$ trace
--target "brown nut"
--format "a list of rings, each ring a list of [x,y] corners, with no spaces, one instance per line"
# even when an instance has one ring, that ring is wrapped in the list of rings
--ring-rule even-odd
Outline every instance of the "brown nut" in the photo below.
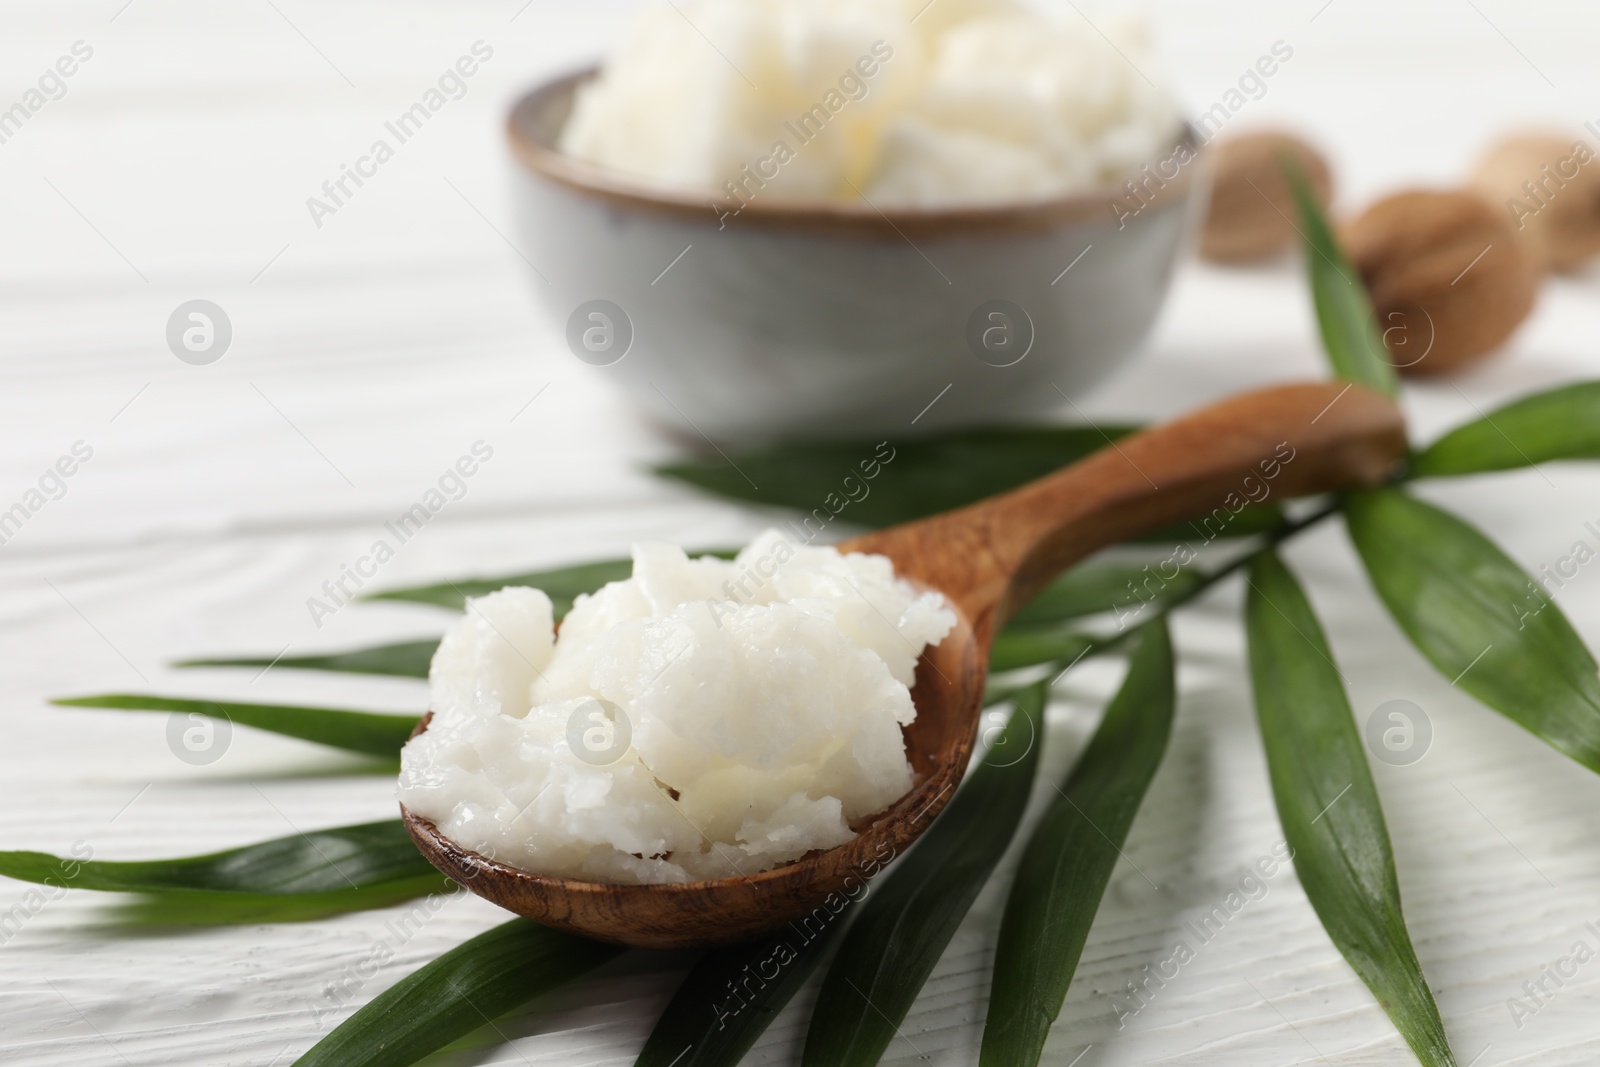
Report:
[[[1502,139],[1483,160],[1471,181],[1474,187],[1504,211],[1511,225],[1528,241],[1542,267],[1555,270],[1575,270],[1600,252],[1600,166],[1593,148],[1582,139],[1554,134],[1530,134]]]
[[[1266,258],[1288,249],[1297,238],[1295,202],[1282,170],[1285,159],[1302,171],[1319,205],[1325,208],[1331,199],[1332,183],[1329,165],[1313,147],[1289,133],[1269,131],[1246,135],[1217,143],[1214,152],[1214,183],[1200,250],[1205,259],[1221,263],[1239,263]]]
[[[1532,255],[1502,212],[1476,194],[1464,191],[1412,190],[1383,198],[1343,228],[1342,238],[1349,257],[1367,285],[1384,339],[1397,369],[1405,375],[1424,376],[1449,373],[1484,357],[1506,339],[1533,307],[1540,275]]]

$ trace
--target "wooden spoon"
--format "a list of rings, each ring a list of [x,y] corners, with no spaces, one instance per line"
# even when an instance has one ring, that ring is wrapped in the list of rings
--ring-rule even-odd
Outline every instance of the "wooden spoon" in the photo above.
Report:
[[[841,847],[811,854],[784,867],[740,877],[672,885],[614,885],[553,878],[505,866],[447,840],[430,822],[402,809],[405,824],[425,857],[451,878],[499,906],[537,922],[607,942],[647,948],[702,948],[744,942],[788,924],[809,940],[884,866],[917,838],[946,804],[969,763],[979,721],[992,636],[1012,612],[1060,571],[1104,547],[1185,519],[1195,519],[1193,545],[1211,540],[1249,499],[1276,499],[1384,483],[1407,453],[1402,415],[1388,398],[1361,386],[1320,383],[1281,386],[1232,398],[1115,443],[1058,472],[968,507],[855,538],[838,546],[841,550],[886,554],[902,577],[944,593],[960,616],[955,630],[920,659],[913,695],[918,715],[904,735],[918,785]]]

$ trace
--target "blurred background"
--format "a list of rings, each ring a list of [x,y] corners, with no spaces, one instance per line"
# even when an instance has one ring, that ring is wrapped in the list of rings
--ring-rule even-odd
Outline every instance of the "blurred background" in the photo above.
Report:
[[[0,186],[8,224],[0,258],[7,385],[5,476],[18,483],[80,436],[106,446],[69,498],[36,517],[10,550],[367,513],[393,500],[413,472],[447,460],[492,425],[509,447],[460,509],[570,506],[613,499],[617,455],[653,447],[634,422],[603,404],[594,377],[562,351],[558,329],[538,308],[513,228],[503,119],[514,97],[552,73],[592,62],[620,32],[631,4],[302,4],[277,0],[219,6],[133,0],[132,4],[8,3],[1,46],[11,102],[79,40],[94,50],[66,88],[0,146]],[[1458,184],[1495,136],[1530,123],[1572,128],[1600,118],[1599,74],[1587,52],[1590,9],[1578,3],[1430,0],[1398,6],[1362,0],[1274,4],[1229,1],[1198,11],[1178,2],[1145,4],[1172,84],[1193,113],[1212,105],[1276,39],[1290,43],[1295,56],[1230,123],[1229,133],[1274,123],[1307,133],[1336,165],[1339,206],[1350,210],[1403,183]],[[1211,393],[1316,367],[1303,286],[1292,268],[1269,272],[1187,271],[1143,359],[1191,362]],[[467,88],[341,209],[315,226],[305,204],[477,40],[494,50]],[[227,357],[203,370],[180,365],[162,343],[169,314],[196,297],[218,303],[234,326]],[[1558,284],[1518,343],[1536,359],[1552,337],[1578,337],[1587,307]],[[1107,394],[1126,406],[1155,378],[1132,363]],[[90,497],[116,515],[115,530],[89,519]],[[508,419],[547,382],[552,391],[513,425]],[[221,483],[249,483],[252,493],[217,495]],[[128,464],[161,477],[119,478]]]
[[[305,606],[477,441],[494,452],[460,495],[370,581],[374,587],[619,555],[644,536],[697,546],[741,543],[769,518],[659,481],[644,469],[685,447],[649,428],[572,353],[537,303],[513,226],[504,116],[527,87],[602,56],[634,5],[546,0],[441,3],[278,0],[8,0],[0,9],[0,109],[17,102],[62,55],[80,59],[64,88],[0,142],[0,510],[18,501],[63,454],[82,460],[64,489],[0,543],[0,847],[64,850],[83,838],[104,858],[178,854],[393,812],[387,781],[345,775],[340,757],[253,733],[212,766],[183,767],[166,747],[164,719],[47,708],[48,696],[111,690],[185,692],[415,711],[419,688],[392,680],[169,671],[173,658],[234,652],[292,655],[438,633],[445,617],[414,606],[358,606],[315,620]],[[1600,968],[1577,979],[1534,1025],[1512,1026],[1503,1002],[1594,919],[1600,873],[1591,778],[1449,688],[1400,645],[1334,530],[1296,550],[1352,675],[1358,713],[1396,695],[1453,713],[1423,776],[1379,767],[1417,944],[1466,1063],[1594,1063]],[[1144,3],[1168,75],[1191,113],[1209,107],[1278,39],[1295,54],[1228,127],[1286,126],[1314,140],[1334,164],[1342,213],[1406,184],[1459,185],[1489,143],[1512,129],[1600,125],[1599,9],[1575,0],[1313,0],[1193,3]],[[0,953],[0,1046],[7,1064],[279,1063],[316,1035],[305,1004],[321,996],[335,955],[357,956],[381,927],[381,913],[306,925],[201,931],[163,942],[102,917],[80,893],[52,907]],[[1120,1036],[1100,994],[1150,957],[1140,929],[1170,912],[1131,883],[1112,893],[1064,1017],[1080,1025],[1051,1062],[1068,1063],[1093,1038],[1090,1063],[1405,1063],[1398,1040],[1323,937],[1296,886],[1275,887],[1244,929],[1197,964],[1189,983]],[[1093,418],[1155,418],[1266,381],[1325,374],[1298,260],[1234,269],[1185,262],[1151,340],[1082,404]],[[1129,846],[1143,868],[1197,837],[1174,876],[1198,904],[1278,839],[1240,674],[1231,593],[1184,624],[1196,720],[1173,753]],[[1500,357],[1460,379],[1408,387],[1407,409],[1422,440],[1504,398],[1600,370],[1600,275],[1594,269],[1546,281],[1538,307]],[[629,1063],[672,982],[642,966],[583,982],[485,1062]],[[1428,491],[1485,526],[1530,568],[1560,555],[1600,509],[1595,476],[1562,470]],[[981,906],[909,1021],[935,1063],[971,1063],[991,901]],[[467,88],[333,215],[314,224],[305,203],[478,40],[493,49]],[[205,366],[182,363],[167,346],[168,317],[193,299],[214,302],[232,326],[226,354]],[[406,947],[382,982],[496,920],[492,908],[464,900]],[[1591,644],[1600,633],[1600,583],[1586,573],[1562,603]],[[784,1062],[801,1022],[773,1028],[752,1062]],[[1109,667],[1080,683],[1085,718],[1116,677]],[[47,966],[71,1005],[29,978]],[[923,1062],[898,1042],[888,1062]]]

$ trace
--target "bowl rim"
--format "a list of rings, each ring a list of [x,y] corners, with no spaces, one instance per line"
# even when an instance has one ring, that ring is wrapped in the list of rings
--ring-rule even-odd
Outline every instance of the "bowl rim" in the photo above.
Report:
[[[897,206],[881,209],[864,198],[862,202],[808,198],[752,198],[737,212],[718,206],[718,192],[654,184],[563,153],[539,129],[541,119],[549,107],[567,105],[578,85],[599,75],[599,65],[593,64],[544,81],[518,98],[506,116],[506,134],[513,156],[529,172],[558,185],[608,202],[610,206],[716,224],[719,230],[729,225],[828,231],[880,236],[933,235],[971,231],[1037,231],[1085,221],[1120,222],[1116,202],[1133,200],[1125,183],[1148,178],[1158,183],[1149,200],[1139,199],[1136,214],[1182,205],[1199,186],[1196,161],[1207,154],[1205,142],[1193,124],[1185,120],[1167,155],[1144,165],[1120,184],[1089,191],[1037,199],[939,207]],[[1170,178],[1151,169],[1187,150],[1188,155]]]

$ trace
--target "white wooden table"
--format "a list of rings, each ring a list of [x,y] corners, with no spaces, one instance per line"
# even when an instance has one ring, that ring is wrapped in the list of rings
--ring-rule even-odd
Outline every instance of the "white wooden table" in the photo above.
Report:
[[[420,606],[351,606],[315,627],[304,604],[478,439],[495,451],[467,491],[383,568],[374,586],[616,555],[641,536],[720,545],[753,535],[763,517],[652,480],[642,466],[673,451],[610,396],[537,311],[510,232],[500,118],[518,88],[600,52],[626,8],[555,0],[309,4],[302,0],[9,0],[0,11],[0,108],[82,40],[94,54],[0,151],[0,510],[81,440],[94,455],[0,550],[0,846],[133,859],[198,852],[392,813],[390,784],[319,748],[240,728],[221,761],[191,768],[168,751],[165,716],[51,709],[50,695],[129,690],[419,710],[418,683],[289,672],[173,672],[166,663],[189,654],[328,649],[437,633],[447,617]],[[1236,590],[1222,589],[1180,619],[1182,720],[1133,833],[1122,865],[1100,912],[1046,1059],[1055,1065],[1412,1063],[1378,1007],[1323,935],[1291,872],[1282,874],[1120,1032],[1110,999],[1279,839],[1242,670]],[[1439,679],[1407,646],[1374,600],[1336,528],[1294,548],[1363,715],[1392,697],[1421,704],[1437,731],[1430,754],[1414,767],[1376,766],[1418,951],[1463,1064],[1593,1064],[1600,1056],[1600,963],[1592,963],[1519,1028],[1505,1003],[1600,921],[1600,782]],[[1450,183],[1503,124],[1600,120],[1593,5],[1497,0],[1151,3],[1174,77],[1192,107],[1206,108],[1279,38],[1295,55],[1233,122],[1291,121],[1315,134],[1336,157],[1345,207],[1403,181]],[[287,1064],[351,1007],[328,1013],[330,983],[386,933],[384,911],[304,924],[150,929],[105,898],[76,890],[44,907],[0,947],[0,1061],[20,1065]],[[1095,415],[1157,417],[1241,387],[1320,372],[1303,283],[1289,264],[1234,273],[1187,266],[1153,340],[1087,407]],[[684,961],[637,957],[556,994],[469,1061],[571,1066],[631,1063]],[[1406,404],[1423,436],[1516,392],[1600,372],[1600,276],[1553,282],[1507,357],[1462,381],[1410,389]],[[1428,488],[1425,493],[1481,523],[1530,568],[1558,559],[1600,514],[1600,472],[1574,466]],[[973,1064],[1000,899],[991,887],[958,935],[888,1055],[889,1063]],[[319,230],[303,202],[478,39],[495,54],[451,105]],[[218,302],[234,324],[231,350],[212,366],[185,366],[166,349],[163,325],[176,305],[198,297]],[[1046,776],[1062,774],[1117,676],[1109,662],[1077,672],[1053,717]],[[470,898],[444,908],[350,1004],[503,916]],[[1586,569],[1559,598],[1590,644],[1600,644],[1600,569]],[[749,1057],[753,1064],[795,1063],[809,999],[803,995]],[[0,913],[26,899],[26,885],[2,883]]]

